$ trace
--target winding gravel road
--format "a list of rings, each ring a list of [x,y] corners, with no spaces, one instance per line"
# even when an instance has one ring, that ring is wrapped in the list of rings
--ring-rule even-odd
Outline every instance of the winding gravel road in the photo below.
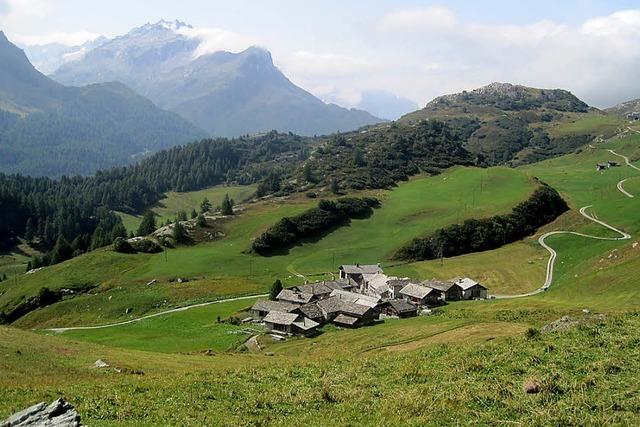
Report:
[[[260,294],[258,295],[254,295],[224,299],[208,302],[191,305],[168,310],[152,314],[129,320],[110,324],[90,326],[55,328],[44,329],[44,330],[59,333],[78,330],[88,330],[101,329],[126,325],[147,319],[188,310],[194,308],[235,301],[238,301],[268,296],[268,294]]]
[[[592,239],[613,241],[631,239],[631,235],[608,224],[585,212],[593,205],[589,205],[581,208],[579,212],[584,217],[594,222],[619,234],[621,237],[600,237],[572,231],[553,231],[543,234],[538,240],[539,244],[551,254],[547,264],[545,283],[536,290],[528,293],[513,295],[494,295],[493,297],[497,299],[506,299],[526,297],[535,295],[546,291],[551,285],[553,281],[554,267],[557,256],[557,252],[545,242],[545,239],[550,236],[562,234],[569,234]],[[640,168],[632,164],[627,157],[609,149],[610,153],[623,159],[626,165],[640,172]],[[624,190],[623,185],[628,178],[626,178],[617,183],[618,190],[628,197],[633,198],[633,195]],[[629,128],[631,130],[635,132],[639,132]]]

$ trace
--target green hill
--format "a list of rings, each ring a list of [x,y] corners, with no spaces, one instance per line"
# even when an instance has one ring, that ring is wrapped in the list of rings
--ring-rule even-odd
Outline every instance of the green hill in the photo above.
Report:
[[[619,118],[607,115],[589,106],[567,91],[559,89],[539,89],[505,83],[494,83],[468,92],[441,96],[428,103],[424,109],[406,115],[399,119],[400,123],[412,124],[427,119],[443,120],[452,124],[468,129],[467,149],[492,164],[503,163],[518,164],[529,163],[570,152],[598,136],[612,136],[621,123]],[[583,124],[580,132],[569,132],[563,130],[565,126],[576,128],[575,122]]]

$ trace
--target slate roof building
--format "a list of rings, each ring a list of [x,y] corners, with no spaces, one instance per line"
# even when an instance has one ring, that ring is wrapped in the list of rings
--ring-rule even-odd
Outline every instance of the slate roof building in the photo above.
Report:
[[[315,321],[320,323],[324,322],[324,315],[317,303],[309,303],[296,308],[293,312],[301,315]]]
[[[361,287],[363,286],[365,281],[369,279],[372,276],[379,273],[383,273],[383,271],[379,264],[373,265],[364,265],[356,264],[354,265],[341,265],[339,268],[339,275],[340,279],[352,279]]]
[[[421,306],[435,306],[441,303],[440,299],[442,292],[436,289],[412,283],[410,283],[401,290],[400,293],[405,300]]]
[[[274,311],[279,312],[283,312],[287,313],[292,311],[299,307],[298,305],[287,302],[278,301],[262,300],[258,300],[252,307],[250,311],[253,319],[258,321],[262,321],[268,313]]]
[[[264,317],[265,327],[268,332],[276,332],[291,335],[297,334],[302,335],[309,336],[317,333],[317,328],[320,324],[317,322],[295,313],[287,313],[275,311],[271,311]]]
[[[276,300],[279,301],[287,302],[301,305],[311,302],[314,296],[311,294],[300,292],[296,290],[290,289],[284,289],[277,295]]]
[[[437,290],[442,291],[443,299],[447,301],[457,301],[463,299],[463,290],[461,286],[454,281],[441,281],[433,279],[434,280],[425,281],[420,284]]]
[[[454,282],[462,288],[463,292],[463,299],[467,300],[474,299],[486,299],[488,296],[488,289],[476,281],[472,279],[468,278],[459,278]]]
[[[396,316],[400,318],[404,318],[416,316],[418,312],[418,306],[408,301],[401,299],[392,299],[382,304],[381,312],[389,316]]]
[[[381,301],[380,297],[361,294],[360,293],[352,292],[341,290],[335,290],[329,295],[332,297],[336,297],[342,300],[360,305],[366,306],[371,308],[375,308],[379,305]]]
[[[368,324],[374,321],[377,316],[376,311],[371,307],[359,304],[342,299],[336,296],[333,296],[320,301],[317,304],[322,311],[325,319],[330,322],[334,322],[337,317],[341,316],[338,322],[342,322],[341,325],[346,326],[355,327]]]

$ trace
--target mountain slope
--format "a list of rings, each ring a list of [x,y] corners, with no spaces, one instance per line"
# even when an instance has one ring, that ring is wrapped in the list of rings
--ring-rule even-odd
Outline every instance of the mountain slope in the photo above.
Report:
[[[605,111],[619,116],[624,117],[630,118],[636,120],[640,117],[640,99],[636,99],[628,101],[616,105],[612,107],[605,109]]]
[[[400,122],[409,124],[426,119],[440,119],[467,129],[468,137],[466,148],[492,164],[496,164],[508,162],[512,164],[528,163],[571,151],[597,137],[603,129],[600,125],[607,119],[605,114],[589,106],[567,91],[558,89],[553,90],[532,88],[504,83],[494,83],[472,91],[438,97],[432,101],[423,109],[401,117]],[[567,132],[565,126],[582,120],[588,122],[579,132]],[[611,129],[615,129],[618,120],[611,117]]]
[[[355,129],[381,120],[364,111],[343,108],[332,104],[326,104],[311,94],[296,86],[274,65],[270,53],[261,48],[251,47],[237,54],[223,51],[205,55],[198,55],[199,40],[183,35],[191,27],[181,22],[170,23],[162,21],[134,29],[124,36],[116,38],[87,53],[82,59],[65,64],[51,76],[56,80],[67,85],[81,85],[98,82],[121,81],[162,107],[177,113],[198,126],[218,136],[235,136],[272,130],[289,131],[304,135],[324,134]]]
[[[0,125],[0,171],[25,174],[54,176],[91,173],[98,169],[130,163],[139,155],[190,141],[202,137],[204,133],[176,115],[159,109],[150,102],[120,83],[109,83],[92,85],[85,87],[66,87],[46,77],[33,67],[23,52],[14,45],[0,31]]]

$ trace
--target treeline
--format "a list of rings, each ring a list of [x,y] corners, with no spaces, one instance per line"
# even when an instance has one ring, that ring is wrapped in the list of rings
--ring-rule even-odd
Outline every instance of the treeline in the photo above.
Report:
[[[195,190],[222,183],[250,184],[260,180],[275,169],[292,169],[307,153],[310,139],[288,134],[271,132],[260,136],[231,139],[204,140],[158,153],[136,165],[99,172],[90,177],[63,177],[57,180],[52,179],[0,174],[0,248],[9,249],[19,236],[34,243],[47,254],[41,260],[34,260],[34,267],[43,265],[112,243],[116,237],[127,237],[121,221],[111,210],[138,213],[157,203],[165,192]],[[57,246],[59,255],[52,252]]]
[[[394,259],[415,261],[435,259],[441,257],[450,257],[470,253],[494,249],[508,243],[514,242],[532,234],[541,226],[550,223],[569,208],[557,191],[543,183],[532,195],[529,199],[517,205],[510,214],[499,215],[484,219],[470,219],[461,224],[452,225],[438,230],[429,236],[415,239],[397,251]]]
[[[380,202],[374,198],[364,197],[366,198],[341,198],[335,201],[321,200],[316,208],[313,208],[293,217],[285,217],[254,240],[252,250],[262,255],[269,255],[292,247],[304,239],[322,236],[339,226],[347,224],[353,218],[365,218],[373,214],[373,209],[380,206]]]
[[[365,131],[334,135],[314,152],[312,158],[299,167],[296,175],[297,181],[310,188],[330,184],[334,179],[340,189],[388,188],[421,172],[436,174],[445,169],[454,165],[484,165],[481,161],[465,149],[464,145],[474,128],[470,126],[451,126],[441,121],[427,120],[409,126],[396,123],[369,128]]]

